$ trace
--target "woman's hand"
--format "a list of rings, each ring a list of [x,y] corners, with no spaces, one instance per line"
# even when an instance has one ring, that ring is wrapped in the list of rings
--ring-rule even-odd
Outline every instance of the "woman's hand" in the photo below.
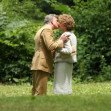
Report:
[[[65,43],[69,40],[69,36],[71,35],[66,35],[64,34],[61,38],[61,40]]]

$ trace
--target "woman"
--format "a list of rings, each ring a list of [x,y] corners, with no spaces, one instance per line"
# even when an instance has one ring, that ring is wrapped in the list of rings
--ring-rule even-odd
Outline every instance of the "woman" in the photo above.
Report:
[[[60,49],[61,50],[56,51],[55,58],[55,65],[54,76],[54,80],[53,93],[58,94],[71,94],[72,92],[72,77],[73,63],[76,62],[77,62],[76,57],[76,50],[77,42],[76,37],[71,31],[74,27],[75,22],[74,21],[71,15],[63,14],[64,15],[60,15],[59,18],[60,24],[60,28],[63,32],[63,33],[60,37],[59,39],[61,39],[61,38],[64,34],[66,35],[70,35],[69,38],[68,43],[67,41],[64,45],[64,48]],[[75,51],[74,49],[75,47]]]

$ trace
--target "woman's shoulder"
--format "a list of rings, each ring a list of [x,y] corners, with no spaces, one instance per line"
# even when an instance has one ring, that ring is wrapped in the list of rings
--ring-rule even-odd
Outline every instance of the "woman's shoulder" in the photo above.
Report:
[[[67,31],[67,32],[62,33],[64,34],[73,34],[71,32]]]
[[[66,31],[68,32],[65,32],[61,35],[70,35],[69,38],[71,41],[76,39],[76,37],[74,33],[72,32]]]
[[[74,33],[72,32],[67,32],[65,33],[70,35],[70,39],[76,39],[76,37]]]
[[[67,32],[62,33],[65,34],[71,34],[69,35],[74,36],[76,35],[72,32],[67,31]]]

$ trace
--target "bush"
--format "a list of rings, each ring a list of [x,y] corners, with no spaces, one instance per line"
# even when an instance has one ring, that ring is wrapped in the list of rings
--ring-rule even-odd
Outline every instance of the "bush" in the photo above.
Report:
[[[36,32],[37,28],[37,27],[33,25],[31,26],[27,26],[27,25],[23,27],[16,27],[12,29],[7,29],[7,30],[2,32],[0,35],[1,36],[0,40],[1,50],[0,48],[1,55],[0,53],[0,58],[2,58],[0,64],[1,64],[0,67],[1,70],[0,71],[1,74],[0,75],[1,76],[0,79],[1,79],[0,81],[6,82],[7,81],[13,81],[13,78],[16,78],[29,77],[29,80],[31,75],[30,68],[30,66],[33,54],[34,54],[34,36]]]
[[[85,61],[84,62],[85,78],[90,77],[94,79],[97,76],[101,75],[101,72],[105,66],[106,63],[106,66],[110,66],[111,65],[110,60],[111,62],[111,53],[110,48],[111,48],[110,44],[111,40],[110,38],[111,34],[109,30],[110,30],[111,26],[111,11],[109,5],[111,5],[111,1],[110,0],[104,1],[106,0],[93,0],[92,2],[88,1],[87,3],[85,2],[82,7],[75,7],[76,10],[78,10],[78,15],[75,16],[76,24],[75,31],[76,29],[77,34],[80,39],[78,42],[79,44],[81,41],[81,39],[84,39],[84,41],[82,45],[78,46],[79,49],[79,47],[83,48],[84,51],[78,49],[78,56],[82,54],[82,56],[81,60]],[[103,56],[105,61],[105,62],[103,65],[103,67],[101,67]],[[106,78],[105,80],[107,80]]]

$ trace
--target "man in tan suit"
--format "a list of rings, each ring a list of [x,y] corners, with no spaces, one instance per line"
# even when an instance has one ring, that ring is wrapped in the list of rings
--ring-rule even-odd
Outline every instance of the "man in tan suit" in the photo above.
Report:
[[[63,43],[68,41],[67,40],[69,39],[68,36],[63,36],[62,39],[55,42],[54,41],[53,31],[54,29],[58,29],[59,25],[58,18],[55,14],[50,14],[46,16],[44,22],[45,25],[37,32],[34,39],[35,41],[35,52],[34,56],[32,60],[31,68],[33,75],[33,82],[32,95],[42,95],[47,93],[47,83],[49,75],[52,71],[53,67],[53,57],[51,52],[54,50],[58,48],[62,48],[63,47]]]

